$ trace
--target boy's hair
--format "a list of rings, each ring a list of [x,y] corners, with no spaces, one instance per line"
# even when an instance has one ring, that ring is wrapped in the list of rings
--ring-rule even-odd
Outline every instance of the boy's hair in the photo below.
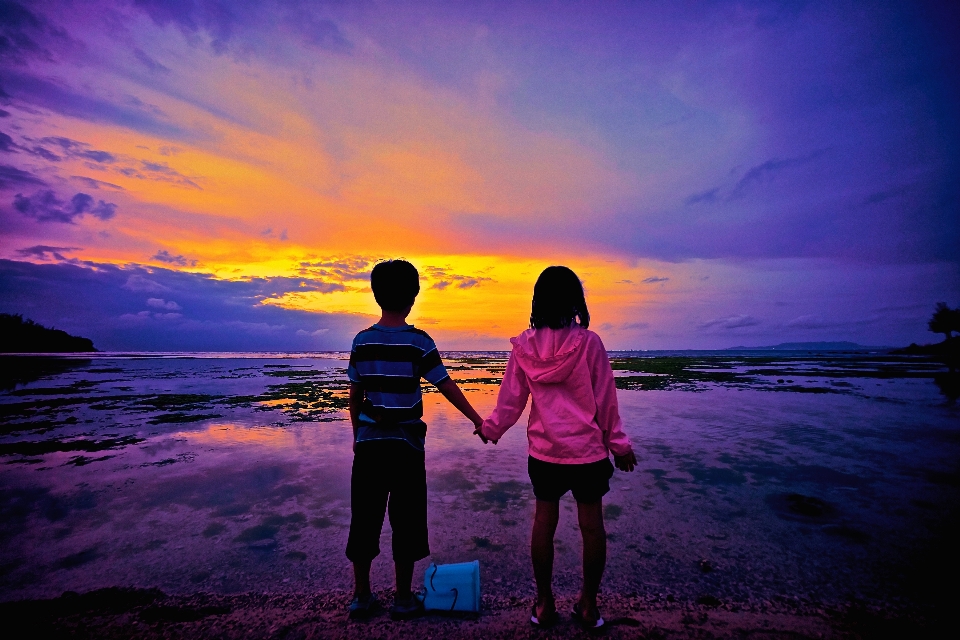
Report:
[[[420,290],[418,270],[410,263],[404,260],[397,259],[381,262],[375,265],[371,273],[371,286],[377,304],[385,311],[401,311],[412,305]]]
[[[564,266],[550,266],[543,271],[535,284],[530,321],[531,328],[541,328],[546,327],[557,329],[568,327],[578,318],[581,327],[588,328],[590,318],[581,281],[572,270]]]

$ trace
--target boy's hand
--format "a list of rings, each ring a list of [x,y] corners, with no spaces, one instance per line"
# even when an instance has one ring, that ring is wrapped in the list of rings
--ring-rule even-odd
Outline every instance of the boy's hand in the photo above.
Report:
[[[633,451],[631,451],[623,456],[614,455],[614,460],[616,468],[625,472],[632,472],[637,464],[637,460]]]
[[[483,420],[478,418],[474,421],[475,429],[474,434],[479,436],[484,444],[488,444],[491,440],[483,435],[482,430]],[[498,440],[493,440],[493,444],[497,444]]]

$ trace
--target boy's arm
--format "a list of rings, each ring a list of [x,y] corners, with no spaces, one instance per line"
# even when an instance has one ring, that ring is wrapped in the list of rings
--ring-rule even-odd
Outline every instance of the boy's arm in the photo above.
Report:
[[[483,423],[483,420],[475,410],[464,395],[454,380],[449,377],[436,385],[441,394],[457,409],[474,424],[475,428],[479,430]],[[482,434],[479,434],[483,438]]]
[[[353,436],[353,446],[355,450],[356,441],[360,424],[359,419],[364,399],[364,394],[362,386],[357,383],[351,382],[349,390],[349,413],[352,426]]]

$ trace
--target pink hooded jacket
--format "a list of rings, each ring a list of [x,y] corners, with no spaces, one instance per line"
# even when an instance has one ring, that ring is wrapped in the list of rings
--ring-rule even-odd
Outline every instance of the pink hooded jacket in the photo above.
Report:
[[[620,457],[632,451],[630,442],[623,430],[618,408],[614,379],[605,348],[597,334],[575,324],[567,328],[556,330],[548,328],[530,329],[510,341],[513,347],[500,388],[496,407],[480,428],[484,436],[491,439],[499,439],[521,416],[529,395],[533,396],[527,431],[530,456],[546,462],[565,464],[584,464],[606,459],[609,451]]]

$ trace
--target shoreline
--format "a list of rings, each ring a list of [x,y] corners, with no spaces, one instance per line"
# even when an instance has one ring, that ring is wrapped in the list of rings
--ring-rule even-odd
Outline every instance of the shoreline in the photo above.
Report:
[[[227,595],[204,592],[170,596],[156,589],[112,587],[79,594],[70,591],[55,599],[0,602],[0,616],[9,622],[21,621],[12,627],[29,630],[29,637],[116,638],[341,638],[403,638],[407,637],[492,638],[595,637],[580,628],[565,614],[574,598],[559,598],[560,623],[548,630],[534,628],[529,622],[529,598],[483,595],[480,616],[452,616],[432,612],[422,618],[406,622],[393,622],[384,610],[368,621],[347,621],[348,591],[326,590],[310,593],[247,593]],[[934,637],[942,629],[930,612],[884,604],[855,602],[832,606],[786,598],[756,603],[724,603],[670,602],[660,598],[606,594],[599,600],[607,623],[606,638],[823,638],[854,639],[893,635]],[[391,602],[391,590],[380,592],[382,602]]]

